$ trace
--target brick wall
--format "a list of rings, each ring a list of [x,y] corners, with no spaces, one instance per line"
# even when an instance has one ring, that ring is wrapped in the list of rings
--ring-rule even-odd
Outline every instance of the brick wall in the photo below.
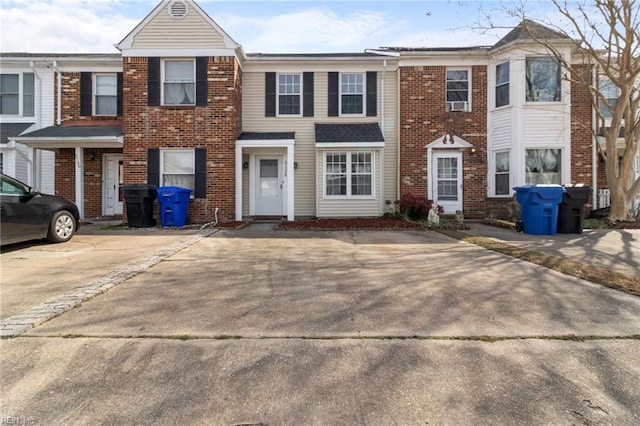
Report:
[[[106,116],[81,116],[80,111],[80,72],[62,72],[61,77],[62,93],[61,117],[63,124],[78,121],[99,121],[104,123],[120,120],[122,117]],[[54,98],[57,106],[58,94],[57,88],[58,84],[57,72],[54,81]],[[58,117],[58,108],[56,107],[54,112],[56,121]]]
[[[446,103],[446,66],[416,66],[400,68],[400,195],[409,194],[424,196],[428,194],[427,169],[427,151],[424,147],[448,132],[463,139],[473,145],[474,150],[463,149],[463,209],[466,218],[484,218],[486,213],[487,169],[487,145],[486,141],[487,127],[487,66],[474,66],[471,71],[472,85],[472,112],[447,112]]]
[[[147,106],[147,57],[124,57],[123,61],[124,131],[124,184],[147,183],[147,149],[152,148],[207,148],[207,175],[206,198],[190,200],[188,211],[188,222],[205,223],[214,219],[214,209],[219,208],[218,217],[220,221],[234,220],[235,213],[235,141],[242,128],[241,117],[242,82],[240,69],[234,57],[210,57],[208,63],[208,105],[204,107],[190,106]]]
[[[591,95],[588,89],[585,85],[577,84],[571,84],[571,184],[579,184],[592,185],[592,146],[593,140],[592,127],[593,129]],[[587,65],[573,65],[573,72],[576,80],[588,82],[591,80],[591,68]],[[588,210],[592,208],[592,200],[590,199],[587,206]]]

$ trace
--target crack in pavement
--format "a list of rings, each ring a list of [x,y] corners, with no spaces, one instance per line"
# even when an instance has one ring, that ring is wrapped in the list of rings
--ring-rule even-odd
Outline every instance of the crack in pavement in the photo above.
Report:
[[[399,335],[337,335],[315,336],[291,335],[277,336],[259,335],[251,336],[222,334],[218,335],[156,335],[152,334],[130,335],[111,334],[97,335],[75,334],[44,334],[33,336],[21,336],[27,338],[51,338],[74,339],[84,338],[89,339],[147,339],[170,340],[262,340],[352,340],[356,341],[367,340],[412,340],[435,341],[472,341],[490,343],[505,341],[528,340],[551,340],[577,342],[620,340],[640,340],[640,335],[621,335],[617,336],[589,335],[579,336],[571,334],[567,335],[537,335],[503,336],[480,335],[476,336],[431,336],[409,335],[405,336]]]

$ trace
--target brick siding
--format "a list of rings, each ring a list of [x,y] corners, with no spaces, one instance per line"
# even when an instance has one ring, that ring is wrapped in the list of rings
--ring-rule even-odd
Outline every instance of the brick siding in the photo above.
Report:
[[[215,208],[219,209],[218,217],[220,221],[234,220],[235,214],[235,140],[242,130],[241,113],[242,86],[240,69],[234,57],[210,57],[208,63],[208,103],[207,107],[191,106],[147,106],[147,72],[148,62],[146,57],[124,57],[123,62],[124,135],[124,184],[147,183],[147,149],[152,148],[205,148],[207,153],[207,169],[206,198],[190,200],[186,219],[191,223],[205,223],[213,220]]]

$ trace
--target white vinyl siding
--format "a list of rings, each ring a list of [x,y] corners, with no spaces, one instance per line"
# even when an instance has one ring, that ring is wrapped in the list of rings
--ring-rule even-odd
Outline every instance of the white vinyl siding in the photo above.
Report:
[[[183,49],[187,46],[190,48],[206,48],[208,49],[225,47],[223,35],[216,31],[206,19],[195,11],[194,7],[189,7],[189,11],[185,17],[180,19],[175,19],[170,16],[167,5],[136,34],[132,47],[136,49]]]
[[[264,100],[265,86],[264,69],[252,71],[250,63],[243,72],[243,131],[248,132],[295,132],[295,161],[299,165],[295,171],[294,211],[296,217],[313,217],[317,215],[317,196],[322,197],[322,161],[317,158],[319,150],[315,147],[314,123],[336,123],[344,119],[327,116],[328,71],[335,71],[333,66],[328,70],[318,71],[313,64],[305,66],[296,65],[295,69],[274,70],[270,65],[267,70],[285,74],[305,71],[314,72],[314,117],[298,117],[293,120],[289,117],[265,117],[265,104]],[[389,200],[389,209],[397,198],[397,115],[397,74],[395,70],[384,73],[377,69],[379,87],[377,103],[378,117],[349,116],[348,123],[379,122],[382,129],[386,147],[375,156],[377,161],[384,157],[384,165],[382,169],[376,168],[378,175],[384,176],[384,195],[378,194],[375,199],[366,201],[369,206],[365,211],[383,211],[386,205],[384,200]],[[243,197],[248,190],[244,185],[249,176],[243,172]],[[361,65],[363,71],[376,70],[374,66]],[[243,200],[243,214],[248,214],[247,201]],[[384,86],[384,105],[382,103],[382,86]],[[343,208],[347,210],[352,206],[347,202]],[[376,190],[379,194],[382,185],[377,185]],[[384,85],[379,82],[384,74]]]

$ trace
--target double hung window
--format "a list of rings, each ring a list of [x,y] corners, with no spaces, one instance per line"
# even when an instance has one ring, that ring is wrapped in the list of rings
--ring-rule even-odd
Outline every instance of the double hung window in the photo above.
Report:
[[[347,115],[351,114],[358,115],[364,114],[364,74],[360,73],[341,73],[340,94],[340,107],[341,115]]]
[[[278,103],[278,115],[286,115],[299,116],[301,113],[301,74],[278,74],[278,91],[277,95]]]
[[[526,102],[557,102],[561,100],[560,66],[557,59],[552,57],[528,57],[526,60]]]
[[[0,114],[7,115],[21,115],[27,117],[34,117],[35,97],[34,73],[23,73],[21,74],[0,74]]]
[[[446,71],[446,100],[449,111],[469,111],[470,99],[469,89],[470,89],[469,71],[462,69],[451,69]]]
[[[509,195],[510,191],[510,168],[509,151],[501,151],[495,153],[495,196]]]
[[[95,108],[94,115],[99,115],[116,116],[118,107],[117,102],[118,91],[117,88],[117,74],[96,74],[94,82],[95,84],[94,94],[95,98],[94,107]]]
[[[525,162],[526,172],[526,184],[561,184],[561,149],[527,149]]]
[[[160,186],[177,186],[191,189],[193,191],[195,188],[195,151],[191,149],[185,150],[161,150],[160,173],[161,177]]]
[[[163,83],[164,105],[195,105],[196,101],[195,96],[195,60],[168,60],[164,60],[163,73]]]
[[[496,66],[496,79],[495,100],[495,104],[496,108],[502,106],[509,105],[510,101],[509,91],[510,89],[510,67],[509,62],[505,62]]]

